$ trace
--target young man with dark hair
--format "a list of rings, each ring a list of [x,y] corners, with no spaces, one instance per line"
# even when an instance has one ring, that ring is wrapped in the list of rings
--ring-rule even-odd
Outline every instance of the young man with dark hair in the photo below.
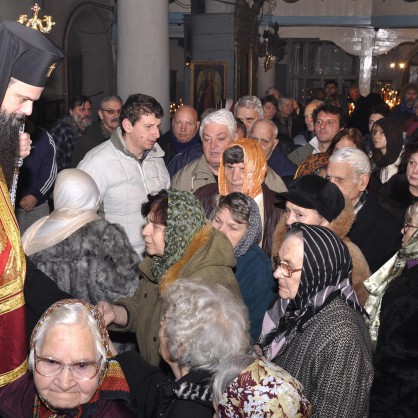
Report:
[[[162,107],[153,97],[142,94],[134,94],[129,96],[122,108],[120,119],[120,125],[107,141],[89,151],[77,167],[88,173],[94,180],[99,188],[101,204],[99,212],[104,218],[113,223],[119,223],[125,230],[132,245],[141,259],[144,254],[145,246],[141,231],[146,221],[141,213],[141,204],[145,202],[148,194],[170,187],[170,178],[163,159],[164,153],[158,144],[160,120],[164,114]]]
[[[338,132],[345,127],[345,117],[341,109],[335,105],[325,104],[315,109],[312,114],[314,125],[315,137],[306,145],[298,148],[288,155],[288,159],[298,166],[304,161],[303,160],[313,154],[326,152],[333,139]]]

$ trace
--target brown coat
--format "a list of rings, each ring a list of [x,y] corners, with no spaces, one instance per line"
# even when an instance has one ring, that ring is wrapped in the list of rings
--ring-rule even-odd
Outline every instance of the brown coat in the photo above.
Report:
[[[351,256],[353,265],[352,279],[352,283],[360,303],[364,305],[369,295],[363,283],[371,274],[368,264],[362,252],[347,236],[352,226],[355,219],[355,215],[351,203],[346,200],[345,207],[338,217],[333,220],[327,227],[339,236],[347,246]],[[277,255],[283,241],[287,229],[286,222],[286,216],[283,216],[277,225],[272,237],[272,254]]]
[[[168,285],[180,278],[186,278],[190,279],[199,278],[222,284],[239,297],[241,297],[240,290],[232,269],[236,263],[232,246],[226,236],[209,225],[207,225],[196,233],[180,260],[168,269],[160,281],[153,278],[151,271],[151,257],[146,257],[139,265],[141,272],[138,288],[133,296],[118,300],[117,304],[124,306],[129,313],[129,321],[125,328],[111,326],[111,330],[135,332],[142,357],[153,365],[159,365],[160,360],[159,349],[159,340],[158,336],[162,303],[161,293],[165,291]]]

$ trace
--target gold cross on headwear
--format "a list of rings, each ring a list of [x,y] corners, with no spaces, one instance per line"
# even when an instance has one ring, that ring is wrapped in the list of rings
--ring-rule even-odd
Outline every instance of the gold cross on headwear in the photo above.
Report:
[[[54,62],[51,66],[50,65],[47,73],[47,77],[49,78],[51,74],[56,67],[55,63]]]

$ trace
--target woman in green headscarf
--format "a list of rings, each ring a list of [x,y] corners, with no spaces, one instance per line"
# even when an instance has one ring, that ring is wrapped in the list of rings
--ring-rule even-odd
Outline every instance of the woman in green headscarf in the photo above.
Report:
[[[192,193],[173,190],[163,190],[155,195],[148,195],[148,201],[142,206],[142,215],[148,219],[142,232],[145,242],[148,256],[140,264],[141,275],[138,288],[133,296],[121,299],[114,304],[99,301],[98,308],[104,316],[106,323],[116,325],[112,330],[135,332],[141,355],[154,366],[160,362],[158,333],[162,301],[160,296],[169,290],[169,285],[181,278],[200,278],[219,282],[236,294],[240,295],[238,286],[232,270],[236,263],[233,249],[228,239],[221,233],[212,227],[207,220],[204,211],[196,197]]]

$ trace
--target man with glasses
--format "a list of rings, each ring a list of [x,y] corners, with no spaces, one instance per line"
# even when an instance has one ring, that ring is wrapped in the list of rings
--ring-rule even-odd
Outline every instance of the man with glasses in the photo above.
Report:
[[[56,148],[57,173],[66,168],[71,168],[72,157],[75,143],[83,136],[87,127],[92,124],[91,115],[91,111],[92,105],[90,99],[86,96],[78,96],[71,99],[69,105],[69,114],[70,115],[59,121],[51,131],[51,135],[54,140]]]
[[[314,124],[315,137],[306,145],[298,148],[288,155],[288,159],[297,165],[300,165],[304,159],[313,154],[326,152],[333,139],[338,132],[345,127],[345,118],[343,113],[340,108],[334,105],[325,104],[315,109],[312,115]]]
[[[98,117],[99,115],[99,121],[95,122],[88,126],[84,134],[79,141],[77,141],[74,147],[71,166],[75,168],[84,157],[86,153],[106,140],[110,138],[115,129],[119,126],[119,116],[120,116],[123,103],[122,99],[116,95],[110,95],[102,98],[99,104]]]
[[[287,186],[293,178],[298,167],[292,163],[277,146],[279,143],[279,139],[277,139],[278,131],[278,126],[271,120],[265,119],[255,121],[250,138],[256,140],[263,150],[266,156],[268,166],[283,179]]]

